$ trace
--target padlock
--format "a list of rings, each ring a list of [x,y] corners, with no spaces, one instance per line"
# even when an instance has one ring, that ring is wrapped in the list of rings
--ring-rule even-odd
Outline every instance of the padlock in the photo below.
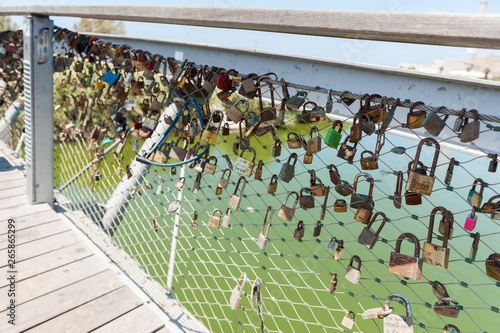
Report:
[[[439,207],[440,211],[444,214],[443,215],[440,221],[438,231],[442,236],[446,236],[446,228],[447,224],[449,227],[448,240],[452,239],[454,228],[453,230],[454,217],[452,212],[448,210],[443,207]],[[438,235],[438,239],[442,240],[444,238]],[[448,225],[447,221],[448,219],[450,222]]]
[[[449,116],[450,115],[444,115],[446,116],[442,119],[437,115],[437,111],[442,108],[447,108],[444,106],[437,106],[434,111],[430,112],[426,117],[422,123],[422,126],[432,135],[437,137],[439,135],[446,125],[445,123]]]
[[[171,167],[170,170],[170,175],[172,175],[172,176],[177,174],[177,170],[175,166],[173,167]]]
[[[346,181],[342,180],[335,186],[335,190],[340,194],[344,196],[348,196],[352,194],[353,190],[349,183]]]
[[[153,98],[152,98],[150,107],[151,111],[155,111],[159,113],[160,113],[167,98],[166,93],[165,91],[161,91]],[[189,123],[189,120],[186,122]]]
[[[485,182],[480,178],[476,178],[473,183],[473,185],[469,193],[467,198],[467,202],[472,206],[478,208],[482,205],[481,204],[483,197],[483,193],[485,185]],[[476,190],[476,186],[479,182],[480,184],[480,188],[478,193]]]
[[[303,164],[312,164],[313,159],[314,155],[310,154],[306,154],[304,155]]]
[[[341,324],[349,329],[353,329],[352,328],[354,324],[355,315],[354,312],[350,311],[348,312],[347,312],[345,316],[344,316],[342,321]],[[352,318],[348,317],[351,315],[352,315]]]
[[[418,146],[415,158],[412,169],[411,169],[406,187],[406,190],[425,195],[431,195],[434,183],[434,173],[436,169],[437,164],[440,151],[440,146],[438,142],[434,139],[430,138],[425,138],[420,141]],[[432,142],[435,146],[435,152],[429,175],[422,174],[417,171],[417,167],[422,147],[425,142]]]
[[[147,117],[146,116],[142,122],[142,125],[138,132],[139,138],[144,139],[146,139],[150,137],[154,132],[158,124],[160,113],[157,111],[151,110]]]
[[[186,125],[190,123],[191,119],[191,112],[189,108],[190,107],[184,106],[183,110],[181,112],[182,116],[181,117],[181,123],[182,125]]]
[[[295,239],[300,241],[303,238],[305,230],[305,226],[303,221],[299,221],[297,225],[297,227],[294,231],[294,237]]]
[[[226,114],[227,119],[236,123],[240,122],[244,117],[245,113],[248,109],[249,108],[249,104],[248,100],[244,99],[238,99],[236,102],[227,109]],[[237,106],[240,102],[245,104],[245,108],[242,112]]]
[[[302,143],[301,142],[298,134],[293,132],[289,132],[287,136],[287,140],[288,148],[291,149],[298,149],[302,147]]]
[[[311,111],[306,110],[306,106],[310,104],[314,105],[313,106],[313,109],[318,107],[316,103],[311,101],[307,101],[309,102],[304,103],[302,107],[301,118],[302,121],[307,122],[311,121],[310,118]]]
[[[337,275],[336,273],[332,275],[332,278],[330,284],[330,293],[332,293],[336,290],[337,284]]]
[[[230,130],[229,123],[225,122],[227,123],[224,123],[224,125],[222,129],[222,136],[228,136],[230,134]]]
[[[434,310],[438,315],[454,318],[457,318],[460,312],[457,306],[458,305],[458,301],[450,297],[445,297],[447,298],[441,298],[435,303]],[[442,302],[447,301],[451,303],[453,304],[446,304]]]
[[[360,165],[362,170],[373,170],[378,169],[378,155],[377,155],[370,151],[366,150],[361,153]],[[370,154],[367,158],[366,154]]]
[[[422,198],[420,194],[406,190],[405,193],[405,203],[408,205],[418,205],[422,204]],[[417,172],[422,174],[425,175],[426,173],[422,162],[418,162],[419,167],[417,168]],[[414,161],[410,161],[408,167],[408,173],[410,172],[411,168],[411,167],[414,163]]]
[[[347,212],[347,204],[345,200],[341,199],[337,199],[334,204],[334,211],[337,212]]]
[[[278,177],[275,173],[271,178],[269,185],[268,184],[268,189],[267,193],[271,194],[276,192],[277,190],[277,186],[278,184],[277,179],[278,181]]]
[[[494,220],[500,220],[500,201],[496,203],[494,208],[491,213],[491,218]]]
[[[473,206],[471,214],[468,215],[465,221],[464,228],[465,230],[469,231],[473,231],[476,225],[478,217],[475,213],[476,208],[474,207]]]
[[[285,219],[289,221],[292,221],[298,201],[299,201],[299,194],[295,191],[290,191],[292,192],[288,192],[288,193],[283,204],[282,205],[278,214],[278,217]],[[291,195],[294,195],[296,198],[292,207],[292,208],[286,206],[288,200]]]
[[[425,103],[421,101],[420,101],[413,103],[407,115],[407,128],[411,129],[415,129],[420,128],[423,126],[422,122],[424,121],[427,115],[428,114],[424,111],[419,110],[414,112],[414,108],[419,105],[425,105]]]
[[[185,183],[185,177],[181,177],[177,182],[175,186],[179,189],[182,189]]]
[[[367,200],[369,205],[374,206],[373,200],[373,196],[374,180],[372,176],[367,173],[360,173],[355,176],[353,185],[352,190],[351,198],[350,207],[356,209],[360,207],[365,200]],[[357,192],[357,187],[359,178],[363,176],[370,184],[368,194],[362,194]]]
[[[455,122],[453,127],[453,131],[457,132],[460,137],[460,131],[461,131],[464,124],[464,118],[466,110],[466,108],[463,108],[460,113]]]
[[[371,309],[366,309],[362,315],[362,319],[366,320],[371,319],[375,319],[382,318],[391,314],[394,310],[393,307],[386,311],[384,308],[373,308]]]
[[[233,170],[247,177],[249,177],[252,175],[253,169],[255,165],[256,153],[254,149],[250,147],[251,148],[246,148],[242,150],[236,161],[234,165]],[[247,151],[247,150],[252,153],[253,153],[253,158],[251,161],[246,159],[242,157],[245,151]]]
[[[337,242],[338,241],[336,237],[332,237],[330,241],[327,246],[327,248],[333,250],[335,247],[335,245]]]
[[[341,241],[338,241],[338,245],[335,251],[333,258],[336,261],[340,261],[342,258],[344,246],[342,245],[344,244],[343,240],[339,240]]]
[[[468,112],[470,112],[474,114],[474,120],[463,125],[462,132],[461,130],[460,137],[460,141],[463,142],[470,142],[475,140],[479,137],[480,133],[480,129],[479,114],[477,110],[473,109]]]
[[[307,142],[307,154],[315,154],[321,151],[321,139],[319,136],[319,130],[317,126],[313,126],[310,130],[309,135],[309,139]],[[313,134],[316,133],[314,137]]]
[[[250,140],[252,138],[256,131],[260,126],[262,122],[260,121],[262,120],[258,120],[255,124],[251,124],[249,128],[247,130],[244,135],[244,137],[246,140]]]
[[[356,285],[359,284],[361,272],[360,271],[362,262],[361,261],[360,257],[356,255],[353,255],[350,260],[349,264],[347,268],[345,276],[346,280],[347,280]],[[353,261],[355,260],[359,263],[356,269],[353,265]]]
[[[363,112],[367,114],[369,118],[370,119],[376,123],[384,121],[387,115],[386,104],[387,97],[382,97],[378,94],[374,94],[369,96],[369,97],[364,99],[365,100],[365,104],[363,107]],[[381,98],[382,100],[380,104],[378,105],[370,105],[371,101],[374,97]],[[362,100],[359,101],[362,102],[363,98]]]
[[[443,210],[443,207],[435,207],[431,212],[427,238],[427,240],[424,244],[422,256],[422,261],[432,265],[446,269],[448,268],[450,250],[447,246],[449,237],[451,220],[450,222],[450,215],[446,213],[445,215],[446,221],[445,228],[445,232],[442,246],[432,244],[432,236],[433,232],[435,215],[439,210]]]
[[[243,136],[242,126],[243,122],[240,122],[239,125],[239,130],[240,134],[238,138],[239,140],[239,145],[241,150],[245,150],[246,148],[250,148],[250,141]]]
[[[287,183],[288,183],[293,179],[295,172],[295,165],[297,162],[297,155],[296,153],[292,153],[289,157],[286,163],[284,163],[281,169],[279,174],[278,179]],[[293,162],[292,164],[292,160],[293,158]]]
[[[286,108],[290,111],[296,110],[300,109],[305,102],[307,97],[307,92],[305,91],[297,91],[296,95],[293,96],[288,99],[285,104]]]
[[[260,82],[264,79],[271,79],[267,76],[263,76],[258,79],[259,86],[259,99],[260,117],[261,121],[273,121],[277,119],[277,112],[274,99],[274,90],[273,86],[269,82],[269,89],[270,95],[271,105],[267,107],[264,107],[262,100],[263,95]]]
[[[227,208],[226,213],[222,219],[222,227],[226,228],[230,228],[230,219],[231,209],[229,208]]]
[[[315,202],[311,189],[307,187],[304,187],[300,190],[299,195],[300,195],[299,199],[300,207],[304,209],[314,208],[315,204]],[[309,195],[303,193],[308,191]]]
[[[448,333],[448,331],[450,332],[457,333],[461,332],[458,327],[452,324],[446,324],[443,329],[443,333]],[[453,331],[451,330],[452,328],[453,330]]]
[[[373,207],[373,203],[369,201],[371,200],[367,198],[360,204],[360,205],[357,209],[356,213],[355,214],[354,219],[362,223],[367,224],[369,223],[371,216],[372,218]]]
[[[196,194],[198,193],[201,186],[201,182],[202,174],[203,173],[199,172],[193,184],[192,191],[192,193]]]
[[[361,127],[362,131],[366,134],[370,136],[371,135],[375,132],[376,128],[376,126],[374,122],[364,113],[362,113],[360,117]]]
[[[246,283],[247,278],[247,274],[245,272],[241,274],[240,278],[239,278],[236,286],[233,290],[231,294],[230,301],[230,306],[231,310],[236,311],[238,308],[241,301],[241,296],[243,293],[244,287]]]
[[[236,185],[235,189],[229,203],[229,206],[235,210],[238,210],[240,205],[245,187],[247,182],[245,177],[241,176],[238,181]],[[239,189],[240,189],[240,193],[238,194],[237,194]],[[241,190],[240,188],[241,182],[242,183]]]
[[[406,308],[406,316],[397,315],[392,313],[384,317],[383,321],[384,333],[414,333],[413,325],[413,321],[411,312],[411,308],[409,300],[403,295],[398,293],[392,293],[386,298],[385,305],[385,311],[390,310],[390,301],[395,298],[399,298],[402,302],[402,303]]]
[[[324,224],[320,222],[322,221],[318,221],[314,227],[313,232],[313,237],[318,237],[321,233],[321,228],[323,225]]]
[[[330,178],[333,184],[336,185],[340,183],[341,179],[339,172],[336,166],[332,164],[330,164],[329,167],[329,172]]]
[[[264,162],[261,160],[260,159],[255,172],[255,176],[254,179],[261,181],[262,181],[263,166]]]
[[[268,239],[268,235],[272,220],[272,218],[274,211],[272,207],[268,206],[264,220],[261,232],[258,239],[257,243],[259,247],[264,252],[267,245]],[[267,229],[266,227],[267,224]]]
[[[365,228],[362,231],[358,238],[358,242],[361,244],[365,245],[368,249],[373,249],[374,245],[375,245],[379,238],[380,233],[385,224],[387,219],[385,214],[382,212],[377,212],[372,218]],[[383,218],[382,222],[380,226],[375,233],[370,229],[379,214]]]
[[[192,120],[191,118],[189,132],[189,136],[196,136],[200,134],[201,133],[201,129],[198,123],[197,119],[193,118]]]
[[[500,253],[494,253],[490,255],[489,256],[485,262],[486,270],[487,275],[494,279],[498,281],[500,281]]]
[[[281,140],[276,140],[273,146],[272,152],[272,156],[275,157],[279,157],[281,154],[282,147],[282,143]]]
[[[335,149],[337,149],[339,145],[342,135],[343,124],[341,121],[337,120],[333,122],[332,127],[328,131],[326,135],[324,140],[325,144]],[[336,128],[338,125],[340,129],[336,130]]]
[[[487,214],[493,213],[495,208],[496,203],[492,202],[496,199],[500,199],[500,195],[496,195],[492,197],[481,207],[481,212]]]
[[[178,138],[176,142],[171,144],[171,148],[169,157],[178,160],[182,162],[186,158],[187,152],[188,143],[187,139],[183,138]],[[180,140],[184,140],[184,144],[182,148],[178,146]]]
[[[320,197],[325,196],[326,192],[325,187],[320,179],[316,177],[316,173],[314,169],[312,170],[311,171],[310,182],[310,186],[311,192],[313,196]]]
[[[491,161],[490,160],[488,171],[493,173],[497,171],[498,161],[498,154],[494,154]]]
[[[258,78],[258,75],[254,73],[249,73],[246,77],[242,78],[242,79],[238,93],[240,95],[245,97],[249,99],[254,99],[254,98],[256,94],[257,88],[254,82],[255,79]]]
[[[217,158],[214,156],[210,156],[205,163],[203,171],[209,174],[210,174],[214,175],[216,170],[217,164]]]
[[[345,160],[350,164],[354,163],[353,162],[354,157],[357,151],[357,143],[356,143],[352,146],[347,145],[347,142],[349,138],[349,136],[348,135],[338,150],[338,152],[337,157],[338,157]]]
[[[396,187],[396,189],[393,196],[393,205],[396,207],[394,208],[400,209],[402,206],[402,193],[403,179],[403,175],[402,171],[398,171]]]
[[[451,180],[453,175],[453,172],[455,164],[455,158],[451,158],[447,169],[444,182],[446,185],[450,185],[451,184]]]
[[[480,238],[480,234],[478,233],[476,233],[472,244],[470,253],[469,258],[470,261],[473,262],[475,261],[478,249]]]
[[[348,135],[349,141],[349,142],[353,143],[357,143],[361,141],[362,135],[362,125],[359,118],[360,118],[359,113],[354,117],[353,123],[351,127],[349,137]]]
[[[222,216],[222,212],[218,209],[215,209],[212,213],[209,219],[209,226],[211,226],[215,228],[219,228],[221,221]],[[219,216],[215,216],[215,215],[217,212]]]
[[[184,138],[189,140],[190,135],[190,131],[191,125],[189,124],[184,124],[186,125],[182,125],[181,134],[181,138]]]
[[[420,246],[418,238],[414,235],[410,233],[402,233],[398,238],[396,242],[395,251],[391,252],[390,260],[389,265],[389,272],[396,274],[401,275],[407,279],[411,279],[419,281],[421,280],[423,262],[420,258]],[[414,256],[405,255],[400,253],[402,241],[406,238],[410,238],[413,242],[415,246]]]

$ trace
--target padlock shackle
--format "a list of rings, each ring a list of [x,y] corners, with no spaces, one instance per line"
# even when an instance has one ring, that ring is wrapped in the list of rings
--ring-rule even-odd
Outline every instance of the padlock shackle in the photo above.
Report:
[[[252,152],[254,156],[252,160],[252,162],[255,162],[256,156],[256,152],[254,148],[252,147],[248,147],[244,149],[243,149],[240,154],[239,157],[242,157],[244,152],[247,150],[250,152]]]
[[[406,238],[408,238],[412,239],[415,245],[414,253],[414,257],[419,258],[420,256],[420,244],[418,239],[414,234],[410,233],[402,233],[398,238],[396,242],[395,249],[395,253],[400,253],[402,241]]]
[[[477,183],[481,183],[480,188],[479,195],[482,196],[485,186],[485,182],[480,178],[476,178],[473,183],[472,189],[471,190],[475,192],[475,190]]]
[[[221,175],[221,179],[224,179],[224,177],[227,171],[228,172],[230,173],[228,175],[227,178],[228,181],[230,177],[232,172],[231,169],[227,168],[223,171],[222,177]]]
[[[357,185],[359,177],[364,176],[369,182],[370,183],[368,197],[369,198],[371,199],[373,197],[374,179],[370,174],[363,172],[361,172],[355,176],[352,189],[353,189],[353,193],[357,194]]]
[[[287,164],[289,164],[293,166],[294,167],[297,162],[297,160],[298,158],[296,153],[292,153],[289,157],[287,161]],[[294,158],[294,163],[292,164],[290,163],[292,158]]]
[[[286,204],[289,198],[292,194],[296,196],[296,198],[292,209],[295,209],[297,204],[299,200],[299,194],[295,191],[289,191],[287,195],[283,204],[285,207],[286,205]]]
[[[458,302],[458,301],[450,297],[443,297],[439,299],[437,303],[439,305],[443,303],[443,301],[447,301],[455,304],[456,305],[460,304]]]
[[[274,209],[271,207],[273,206],[268,206],[264,220],[263,225],[261,232],[261,234],[264,234],[264,230],[267,223],[267,227],[265,237],[267,238],[271,224],[273,215],[274,213]],[[268,218],[269,212],[271,214],[269,217],[269,221]]]
[[[409,111],[409,115],[417,115],[426,114],[426,111],[424,111],[420,110],[414,113],[414,108],[419,105],[425,105],[425,103],[421,101],[416,101],[418,102],[413,103],[410,108]]]
[[[380,215],[383,219],[381,224],[375,233],[376,236],[380,236],[379,235],[385,224],[387,220],[385,213],[378,211],[378,212],[374,214],[370,221],[367,225],[366,228],[370,229],[373,224],[378,216]]]
[[[461,332],[458,327],[452,324],[446,324],[443,329],[443,333],[447,333],[449,329],[454,329],[457,333]]]
[[[357,270],[360,271],[362,262],[359,256],[357,255],[353,255],[350,260],[349,265],[350,266],[354,267],[353,265],[353,261],[356,260],[358,264],[358,266]],[[341,241],[342,243],[343,245],[343,241]],[[340,242],[339,245],[340,247]]]
[[[442,212],[444,214],[445,224],[445,230],[443,238],[443,243],[442,247],[446,248],[447,246],[450,234],[451,227],[452,221],[450,216],[450,212],[445,208],[441,206],[436,206],[431,212],[427,238],[427,243],[432,244],[432,237],[433,233],[435,216],[438,211]]]
[[[219,209],[214,209],[213,212],[212,212],[210,217],[214,217],[214,215],[217,211],[219,214],[220,219],[222,216],[222,211]]]
[[[319,137],[319,128],[317,126],[313,126],[313,128],[312,126],[309,132],[309,139],[312,139],[313,138],[313,134],[316,133],[316,137]]]
[[[246,283],[247,277],[247,276],[246,272],[243,272],[240,276],[237,282],[237,286],[234,288],[237,290],[239,286],[239,290],[240,296],[243,293],[244,287]]]
[[[395,298],[399,298],[403,303],[406,307],[406,317],[412,317],[411,313],[411,309],[409,300],[403,295],[399,293],[392,293],[386,298],[385,305],[385,309],[388,310],[390,309],[390,301]]]
[[[435,139],[431,138],[423,138],[418,145],[417,151],[415,157],[412,169],[413,172],[415,172],[418,164],[422,147],[425,142],[430,142],[434,144],[435,146],[435,151],[433,161],[431,166],[429,175],[430,177],[434,177],[434,175],[440,151],[440,146],[438,142]]]
[[[277,184],[278,178],[279,177],[275,174],[273,174],[270,181],[270,184]]]
[[[446,297],[449,297],[449,295],[446,288],[442,283],[438,281],[434,281],[434,285],[432,287],[432,291],[435,296],[439,299]]]
[[[217,109],[218,110],[214,110],[211,114],[208,122],[204,130],[208,131],[209,128],[213,121],[213,118],[216,113],[219,114],[220,114],[220,118],[221,120],[218,124],[215,134],[218,134],[221,126],[222,125],[223,113],[221,110]],[[200,138],[201,136],[204,133],[200,133]],[[195,120],[194,118],[193,120]]]
[[[235,188],[233,195],[237,195],[237,192],[239,188],[241,182],[243,181],[243,184],[240,193],[239,197],[241,197],[244,191],[247,181],[245,176],[241,176],[238,181]]]

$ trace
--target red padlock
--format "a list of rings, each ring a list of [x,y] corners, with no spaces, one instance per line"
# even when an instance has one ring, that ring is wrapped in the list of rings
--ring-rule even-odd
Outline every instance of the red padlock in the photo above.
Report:
[[[478,217],[479,216],[475,215],[475,207],[473,207],[471,214],[468,215],[465,222],[464,228],[469,231],[473,231],[476,225],[476,224]]]
[[[232,74],[234,75],[237,72],[233,69],[228,70],[228,71],[218,75],[216,81],[216,87],[224,91],[230,90],[233,86],[233,82],[229,75]]]

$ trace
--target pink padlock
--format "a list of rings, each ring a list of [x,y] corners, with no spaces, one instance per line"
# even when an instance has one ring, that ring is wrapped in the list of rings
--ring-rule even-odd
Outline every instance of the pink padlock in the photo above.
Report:
[[[473,231],[476,225],[476,224],[478,217],[479,216],[475,215],[475,207],[473,207],[471,214],[468,215],[465,222],[464,228],[469,231]]]

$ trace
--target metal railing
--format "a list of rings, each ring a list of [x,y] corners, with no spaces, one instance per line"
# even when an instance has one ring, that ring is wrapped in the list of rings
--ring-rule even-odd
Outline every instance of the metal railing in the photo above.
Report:
[[[465,149],[449,142],[460,141],[450,125],[436,138],[442,146],[436,166],[433,196],[422,196],[422,204],[415,207],[406,204],[403,197],[403,207],[397,210],[393,204],[397,170],[407,171],[408,164],[415,156],[418,140],[429,135],[422,129],[407,129],[406,112],[396,116],[385,134],[385,146],[380,147],[383,129],[372,135],[363,135],[353,165],[337,157],[337,151],[325,145],[314,155],[312,164],[305,163],[306,151],[287,148],[286,142],[289,132],[301,134],[307,139],[312,126],[318,126],[320,139],[324,139],[335,118],[344,120],[343,139],[350,133],[348,127],[358,110],[357,104],[348,105],[350,101],[339,97],[360,98],[363,94],[344,93],[338,89],[327,104],[342,111],[316,123],[300,121],[303,112],[287,111],[282,124],[276,127],[276,136],[283,141],[281,155],[273,153],[274,138],[270,133],[251,138],[251,144],[256,150],[256,161],[263,160],[262,180],[249,177],[238,209],[232,209],[229,228],[223,219],[219,228],[211,227],[210,218],[215,208],[225,214],[239,177],[233,169],[227,189],[216,195],[216,185],[229,165],[225,156],[234,164],[238,154],[233,152],[233,146],[240,136],[238,128],[233,126],[227,136],[220,135],[210,152],[218,161],[214,176],[203,172],[198,193],[191,193],[198,173],[186,166],[174,173],[171,168],[149,168],[134,161],[136,156],[151,149],[168,126],[161,121],[152,137],[135,148],[133,136],[128,138],[122,154],[112,154],[112,142],[98,140],[99,149],[90,150],[86,132],[78,133],[81,123],[72,128],[66,128],[69,139],[56,143],[54,151],[54,180],[58,201],[99,224],[112,211],[115,223],[104,226],[106,243],[117,245],[169,293],[214,332],[261,330],[261,324],[269,332],[347,330],[343,319],[348,310],[355,313],[355,331],[383,331],[383,319],[361,320],[361,314],[368,309],[382,307],[388,294],[396,292],[405,295],[410,300],[415,331],[439,332],[446,323],[455,323],[463,332],[494,331],[499,306],[493,290],[498,286],[484,273],[485,258],[494,251],[499,224],[488,215],[478,213],[479,220],[473,233],[464,229],[463,222],[471,211],[467,198],[474,179],[479,176],[488,184],[484,193],[485,200],[498,193],[499,180],[495,173],[486,173],[495,148],[484,149],[472,142]],[[390,254],[400,233],[410,232],[425,241],[432,209],[440,205],[453,212],[455,220],[453,237],[448,244],[451,252],[448,270],[425,264],[421,281],[406,280],[388,271]],[[339,194],[330,180],[330,165],[334,164],[340,172],[341,178],[352,184],[357,174],[365,171],[359,164],[361,150],[374,151],[378,156],[378,169],[368,172],[374,176],[374,212],[384,212],[390,219],[382,230],[378,245],[370,250],[357,242],[364,225],[354,220],[357,210],[347,205],[345,213],[336,212],[334,202],[338,199],[350,199]],[[313,197],[316,208],[297,209],[291,222],[276,216],[288,193],[310,186],[311,170],[330,188],[328,201],[323,197]],[[438,280],[446,286],[451,297],[457,299],[460,316],[456,320],[436,315],[433,308],[436,300],[431,287]],[[292,152],[297,152],[299,159],[291,182],[279,181],[276,193],[268,193],[269,181],[277,175]],[[360,284],[353,284],[343,277],[353,255],[357,255],[362,259]],[[257,244],[268,206],[274,209],[267,245],[262,251]],[[307,101],[324,101],[329,89],[315,88],[289,82],[291,96],[295,88],[309,90]],[[246,274],[246,284],[240,305],[233,311],[230,306],[230,297],[242,272]],[[497,137],[496,117],[480,117],[481,137]],[[104,140],[113,133],[110,122],[94,106],[86,116],[108,126]],[[344,242],[343,258],[338,261],[332,260],[338,243],[331,249],[329,244],[333,237]],[[469,260],[470,246],[477,231],[481,234],[477,259]],[[305,235],[299,241],[293,237],[298,221],[306,222]],[[260,278],[260,312],[250,284]],[[57,106],[73,87],[70,83],[68,90],[57,89],[53,100]],[[451,183],[445,184],[446,171],[452,157],[456,161]],[[214,96],[209,102],[211,110],[229,107]],[[79,108],[62,106],[68,112],[66,123],[78,115]],[[429,166],[433,154],[427,146],[420,158]],[[99,89],[78,86],[72,93],[86,92],[93,96]],[[276,101],[284,100],[278,81],[273,81]],[[333,274],[337,274],[336,290],[332,293],[329,288]],[[158,285],[145,290],[158,300]],[[54,77],[55,87],[60,87],[63,76],[57,72]],[[407,148],[403,156],[390,152],[401,146]],[[480,114],[485,115],[498,112],[478,106]],[[357,185],[360,192],[365,193],[369,185],[362,182]],[[262,94],[267,97],[264,106],[269,106],[269,85]],[[173,104],[164,110],[167,115],[177,111]],[[176,187],[181,177],[186,177],[182,190]],[[120,198],[119,206],[109,204],[112,198]],[[326,202],[325,217],[321,219],[321,206]],[[250,110],[260,111],[257,103],[252,102]],[[397,313],[404,314],[402,306],[395,306]],[[397,91],[388,96],[404,98]],[[144,98],[135,96],[136,107]],[[413,252],[405,244],[403,253]],[[172,205],[177,200],[182,203],[176,208]],[[159,84],[160,90],[169,90]]]

